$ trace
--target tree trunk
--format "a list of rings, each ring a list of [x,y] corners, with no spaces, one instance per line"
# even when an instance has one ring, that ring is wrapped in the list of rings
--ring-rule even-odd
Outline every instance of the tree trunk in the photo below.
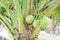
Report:
[[[31,38],[32,32],[33,34],[33,29],[32,25],[28,24],[25,22],[25,30],[21,32],[20,32],[18,28],[17,29],[18,25],[17,27],[18,23],[15,24],[15,29],[14,27],[15,32],[14,36],[14,40],[33,40]]]
[[[29,30],[25,30],[22,32],[20,32],[16,30],[16,33],[14,35],[14,40],[31,40],[31,32]]]
[[[52,25],[53,23],[53,32],[55,35],[55,30],[57,23],[53,22]]]

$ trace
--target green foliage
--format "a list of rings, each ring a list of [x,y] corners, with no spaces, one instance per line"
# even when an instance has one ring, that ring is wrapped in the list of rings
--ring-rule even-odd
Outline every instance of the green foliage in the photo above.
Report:
[[[29,1],[31,0],[23,0],[23,4],[22,8],[24,16],[28,16],[29,5]]]
[[[20,8],[18,20],[19,25],[19,29],[20,31],[24,31],[25,27],[24,28],[23,17],[21,10],[21,8]]]
[[[35,28],[33,33],[32,34],[31,38],[35,38],[37,36],[40,29],[40,26],[42,25],[38,26]]]
[[[22,31],[25,29],[23,21],[23,18],[21,10],[21,4],[19,4],[19,1],[15,0],[13,1],[16,9],[16,11],[13,18],[15,21],[14,21],[15,23],[18,19],[19,26],[19,30]]]
[[[54,21],[59,22],[60,20],[60,4],[55,11],[54,11],[52,15],[54,15],[52,17]]]
[[[44,31],[46,28],[47,27],[41,26],[40,29]]]
[[[34,20],[33,25],[34,29],[34,33],[33,31],[31,38],[35,38],[33,37],[37,36],[39,29],[40,31],[40,25],[41,27],[40,22],[40,20]]]
[[[60,5],[60,1],[58,1],[50,5],[49,5],[49,7],[46,8],[44,11],[41,11],[39,12],[39,10],[38,11],[35,11],[36,13],[35,15],[37,19],[40,19],[40,25],[45,26],[45,27],[51,23],[51,19],[47,18],[51,16],[54,10]],[[34,38],[37,35],[38,32],[37,31],[39,31],[40,26],[36,27],[32,35],[32,38]],[[45,5],[47,0],[45,0],[42,7],[43,9],[43,6]],[[47,17],[45,17],[46,15]],[[37,7],[37,6],[36,6]],[[41,7],[40,7],[41,8]],[[39,9],[39,8],[38,8]]]
[[[4,16],[0,15],[0,19],[5,25],[9,30],[9,32],[10,30],[13,35],[14,33],[13,27],[9,24],[11,23],[7,22],[6,18]]]
[[[54,10],[60,5],[60,1],[58,1],[55,3],[50,7],[45,10],[44,9],[44,14],[46,14],[46,16],[51,16]]]
[[[41,10],[48,1],[46,0],[40,0],[40,4],[37,6],[39,6],[38,10]]]
[[[30,8],[30,3],[29,5],[30,2],[30,0],[19,0],[21,1],[17,0],[7,0],[3,1],[5,0],[0,0],[0,22],[1,20],[13,35],[14,33],[15,32],[13,28],[14,24],[18,21],[19,26],[18,24],[18,26],[20,31],[24,31],[25,27],[23,20],[24,21],[23,19],[25,18],[26,20],[25,21],[29,24],[33,25],[34,29],[33,33],[32,34],[31,38],[33,38],[37,35],[39,31],[41,26],[46,26],[50,24],[51,23],[51,19],[48,17],[52,16],[52,19],[57,22],[59,22],[60,20],[60,8],[59,4],[60,6],[60,1],[58,0],[56,0],[58,1],[54,3],[50,5],[49,5],[44,9],[45,6],[50,2],[51,2],[51,0],[47,1],[49,0],[32,0],[31,2],[33,3],[31,5],[33,6]],[[31,16],[28,11],[30,10],[28,9],[31,9],[32,9],[33,13],[31,13]],[[13,10],[9,8],[11,8],[11,7],[12,5]],[[8,21],[9,18],[10,21]],[[42,10],[42,11],[41,12],[41,10]],[[33,15],[33,16],[32,17],[32,15]]]

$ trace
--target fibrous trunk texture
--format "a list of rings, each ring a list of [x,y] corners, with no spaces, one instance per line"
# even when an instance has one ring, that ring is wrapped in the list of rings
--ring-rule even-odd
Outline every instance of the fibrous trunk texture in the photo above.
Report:
[[[33,34],[33,29],[32,25],[25,23],[25,30],[21,32],[19,30],[15,24],[16,27],[14,28],[15,32],[14,36],[14,40],[33,40],[31,38],[32,32]],[[18,26],[18,23],[17,24]]]

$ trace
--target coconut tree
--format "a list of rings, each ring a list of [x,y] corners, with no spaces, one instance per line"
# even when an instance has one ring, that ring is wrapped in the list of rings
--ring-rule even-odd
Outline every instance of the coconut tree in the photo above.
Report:
[[[60,1],[59,0],[55,0],[55,1],[54,0],[6,0],[4,1],[4,0],[0,0],[0,7],[1,9],[0,9],[0,21],[3,22],[5,26],[7,27],[8,30],[9,30],[9,32],[14,39],[14,40],[36,40],[35,38],[36,38],[37,35],[38,35],[41,26],[46,26],[50,24],[50,22],[48,22],[46,20],[48,20],[49,21],[52,14],[53,14],[53,11],[55,11],[55,9],[57,9],[58,6],[60,5]],[[57,11],[57,12],[59,12]],[[45,19],[47,19],[45,20]],[[44,20],[42,21],[42,20]],[[54,18],[55,19],[55,18]],[[46,21],[46,22],[45,21]]]

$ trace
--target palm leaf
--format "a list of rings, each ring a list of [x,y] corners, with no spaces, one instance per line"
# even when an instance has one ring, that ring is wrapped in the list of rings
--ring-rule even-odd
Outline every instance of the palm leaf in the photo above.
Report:
[[[23,7],[23,12],[24,16],[27,16],[28,15],[29,5],[29,0],[23,0],[23,4],[22,9]]]
[[[52,12],[60,5],[60,1],[59,1],[55,3],[50,7],[48,8],[43,12],[44,14],[45,12],[46,16],[51,16]]]
[[[12,34],[14,34],[14,32],[13,28],[7,21],[5,17],[0,14],[0,20],[2,21]]]
[[[19,14],[18,20],[19,26],[19,30],[22,31],[25,29],[23,21],[23,16],[21,10],[21,6],[19,12],[18,10]]]

